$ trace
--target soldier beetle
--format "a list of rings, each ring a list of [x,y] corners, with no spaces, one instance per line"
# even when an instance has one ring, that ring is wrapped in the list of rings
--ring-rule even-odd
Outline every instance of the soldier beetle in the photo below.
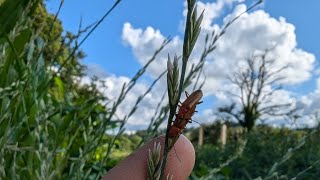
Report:
[[[180,105],[178,105],[179,109],[178,113],[175,115],[176,117],[171,127],[169,135],[169,138],[171,138],[179,136],[186,127],[187,123],[191,123],[192,121],[191,119],[195,112],[197,112],[195,107],[203,101],[199,102],[203,95],[202,91],[200,90],[196,90],[198,91],[195,91],[191,94],[190,95],[186,92],[185,92],[187,99]]]

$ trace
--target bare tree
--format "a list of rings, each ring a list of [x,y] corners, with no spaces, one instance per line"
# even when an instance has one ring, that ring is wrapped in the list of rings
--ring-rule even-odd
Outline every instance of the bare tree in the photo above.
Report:
[[[220,113],[226,114],[236,119],[242,127],[247,128],[248,131],[252,130],[257,120],[262,118],[264,114],[270,117],[275,116],[286,116],[291,114],[296,110],[292,108],[290,103],[274,103],[270,102],[271,98],[277,90],[281,89],[280,83],[284,78],[281,74],[281,72],[290,66],[285,66],[278,68],[275,67],[275,60],[268,57],[270,50],[263,51],[264,52],[246,59],[246,66],[244,71],[234,73],[230,76],[228,78],[237,88],[240,91],[237,93],[227,92],[230,94],[240,99],[240,108],[237,108],[235,102],[230,105],[225,106],[218,109]]]

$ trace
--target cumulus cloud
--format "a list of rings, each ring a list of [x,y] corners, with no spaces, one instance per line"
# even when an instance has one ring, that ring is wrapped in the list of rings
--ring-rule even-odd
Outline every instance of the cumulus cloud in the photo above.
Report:
[[[213,30],[213,27],[212,27],[214,20],[215,20],[222,15],[223,11],[227,5],[228,6],[230,7],[233,3],[242,2],[244,1],[242,0],[219,0],[214,3],[207,2],[205,3],[201,1],[197,1],[197,11],[200,12],[204,12],[204,15],[201,26],[202,30]],[[183,16],[186,17],[187,15],[187,3],[185,0],[184,5]]]
[[[320,115],[320,81],[320,77],[318,77],[316,81],[316,89],[312,92],[307,95],[303,96],[299,99],[299,104],[300,106],[303,110],[303,115],[313,115],[317,114]]]
[[[126,127],[129,130],[133,130],[145,129],[150,123],[151,118],[154,116],[156,107],[159,102],[160,102],[163,91],[161,91],[156,87],[147,94],[138,106],[138,108],[136,111],[128,120]],[[128,84],[131,79],[127,77],[121,76],[110,75],[103,78],[99,78],[103,81],[97,83],[99,90],[109,99],[113,102],[119,97],[120,91],[125,83]],[[135,86],[129,91],[124,100],[117,109],[116,114],[115,112],[117,118],[122,119],[130,113],[136,102],[139,96],[143,95],[149,88],[149,84],[145,82],[137,82]],[[89,76],[83,78],[81,84],[88,84],[92,81]],[[108,103],[107,107],[111,108],[113,103]]]
[[[92,77],[97,76],[95,77],[101,78],[103,78],[109,75],[106,72],[100,65],[96,64],[88,64],[86,67],[86,68],[85,72],[87,76]]]
[[[262,10],[258,10],[251,13],[245,14],[230,27],[225,35],[219,40],[218,47],[208,59],[205,67],[205,71],[208,77],[208,81],[213,83],[206,83],[208,87],[204,88],[215,92],[220,84],[216,81],[228,73],[237,70],[237,65],[244,59],[256,51],[276,47],[272,54],[276,60],[275,66],[280,67],[288,65],[291,66],[283,72],[284,79],[283,83],[288,84],[294,84],[309,80],[315,59],[314,55],[298,48],[297,45],[294,25],[290,24],[282,16],[278,19],[273,18],[269,14]],[[129,23],[125,23],[123,29],[123,39],[132,49],[141,64],[145,63],[152,54],[165,38],[165,36],[161,34],[160,30],[154,30],[151,26],[144,30],[140,29],[136,29]],[[173,41],[160,56],[157,61],[150,70],[150,74],[159,74],[166,66],[167,54],[175,54],[181,52],[182,46],[182,41],[177,35]],[[199,59],[204,45],[204,37],[210,31],[207,29],[220,29],[221,25],[213,24],[212,20],[218,15],[209,15],[204,20],[203,28],[205,27],[200,36],[191,59]],[[206,3],[198,2],[199,7],[221,10],[223,0],[216,3]],[[225,23],[232,18],[241,12],[245,11],[246,7],[243,3],[236,7],[234,12],[224,19]],[[205,22],[210,20],[210,23]]]
[[[314,55],[297,47],[297,43],[294,25],[286,21],[285,17],[273,18],[268,13],[261,9],[248,13],[246,13],[231,26],[218,42],[216,50],[208,56],[204,68],[207,80],[203,89],[205,95],[214,95],[218,100],[214,103],[221,104],[231,98],[222,91],[234,88],[226,79],[226,76],[233,72],[238,71],[243,63],[244,59],[258,51],[274,48],[270,56],[275,60],[274,69],[278,69],[279,67],[288,66],[287,69],[281,72],[281,76],[285,77],[281,83],[285,85],[294,85],[309,80],[314,67],[315,57]],[[243,1],[225,0],[218,0],[217,2],[209,3],[197,2],[198,10],[206,9],[202,25],[202,30],[190,61],[191,63],[199,60],[204,47],[204,41],[206,34],[214,31],[219,32],[224,25],[230,20],[247,9],[246,5],[240,3]],[[125,44],[132,49],[134,55],[143,66],[167,37],[158,29],[151,27],[144,29],[133,27],[135,26],[128,22],[123,25],[122,38]],[[183,40],[178,36],[174,36],[170,44],[160,53],[155,62],[151,64],[147,74],[152,77],[156,77],[166,69],[167,55],[181,55]],[[277,103],[280,101],[296,102],[291,93],[287,91],[279,91],[270,102]],[[215,20],[220,17],[225,8],[235,3],[239,3],[231,13],[224,18],[222,24],[216,24]],[[156,92],[151,100],[158,100]],[[320,91],[320,80],[318,80],[318,91]],[[312,101],[309,106],[317,106],[312,104],[316,101]],[[183,14],[186,15],[186,5]],[[210,114],[209,111],[204,114]],[[118,77],[117,81],[122,78]],[[163,83],[162,87],[166,87]],[[136,96],[133,92],[132,96]],[[141,115],[148,116],[143,113]],[[301,103],[300,100],[297,104]],[[142,123],[142,121],[136,121]]]
[[[162,44],[166,38],[165,36],[161,34],[160,30],[157,30],[151,27],[148,27],[144,30],[137,28],[135,28],[128,22],[124,24],[122,32],[122,38],[125,43],[126,44],[131,47],[134,54],[137,58],[140,64],[142,65],[146,64],[153,55],[157,49],[159,49]],[[151,64],[147,70],[152,77],[158,77],[166,68],[167,62],[167,58],[168,54],[174,55],[177,51],[177,50],[182,48],[182,41],[178,37],[174,37],[171,41],[160,53],[157,57],[157,60]]]
[[[246,57],[250,56],[253,52],[268,49],[275,47],[275,49],[271,53],[275,60],[275,67],[282,67],[287,65],[291,66],[281,73],[286,77],[282,83],[289,84],[293,84],[302,82],[309,79],[311,75],[311,72],[315,59],[314,55],[297,48],[297,45],[294,25],[286,22],[285,18],[280,17],[278,20],[274,18],[262,10],[259,10],[248,14],[245,14],[238,20],[227,30],[227,34],[220,39],[217,50],[213,53],[214,57],[213,58],[214,64],[220,64],[235,65],[240,62]],[[226,17],[226,22],[233,17],[246,9],[245,5],[238,5],[233,14]],[[237,69],[228,68],[231,72]],[[223,69],[221,69],[221,73],[223,73]]]

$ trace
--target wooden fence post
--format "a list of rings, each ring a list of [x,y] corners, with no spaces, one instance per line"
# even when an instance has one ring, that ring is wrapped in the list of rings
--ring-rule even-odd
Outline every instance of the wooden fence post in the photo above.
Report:
[[[222,146],[226,145],[227,137],[227,125],[226,124],[222,124],[221,126],[220,141],[222,145]]]
[[[204,133],[203,128],[201,125],[199,128],[198,142],[199,149],[203,144],[203,135]]]

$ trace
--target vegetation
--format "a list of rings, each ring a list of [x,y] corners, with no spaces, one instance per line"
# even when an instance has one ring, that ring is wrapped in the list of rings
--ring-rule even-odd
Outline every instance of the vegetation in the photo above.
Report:
[[[207,179],[260,179],[290,179],[298,176],[302,179],[315,179],[320,176],[318,163],[319,165],[320,154],[319,150],[320,146],[318,142],[320,134],[316,129],[299,129],[295,130],[284,128],[273,128],[266,126],[259,126],[249,134],[243,133],[239,139],[234,138],[231,134],[237,134],[233,131],[237,131],[237,127],[230,128],[227,143],[224,147],[218,144],[210,143],[205,143],[202,148],[197,148],[196,164],[193,173],[192,179],[196,179],[208,176],[212,169],[217,169],[215,176]],[[244,149],[241,155],[223,167],[218,167],[237,153],[243,144],[244,139],[248,139]],[[212,142],[214,142],[214,138],[212,138]],[[276,166],[276,170],[272,168]]]
[[[69,33],[63,35],[61,23],[56,19],[56,15],[51,15],[47,13],[42,1],[4,1],[0,8],[1,31],[0,36],[0,71],[1,75],[0,84],[1,95],[0,102],[0,159],[1,163],[0,170],[0,179],[67,179],[98,178],[106,172],[106,164],[104,159],[95,160],[95,151],[109,140],[105,135],[105,131],[116,127],[116,123],[110,120],[110,110],[101,102],[107,102],[108,98],[103,96],[98,90],[94,82],[90,85],[84,86],[79,86],[79,79],[83,73],[83,69],[79,62],[84,56],[77,45],[79,34],[85,32],[81,30],[76,36]]]
[[[133,135],[126,135],[124,125],[135,112],[139,104],[157,82],[166,72],[157,77],[145,93],[139,97],[130,113],[122,119],[115,116],[115,112],[128,93],[170,40],[165,40],[146,65],[139,70],[129,83],[124,84],[117,99],[111,100],[100,92],[97,86],[99,79],[93,78],[91,84],[81,85],[80,80],[85,74],[84,67],[81,62],[85,55],[80,46],[121,1],[117,0],[111,8],[95,23],[87,27],[80,27],[77,34],[65,32],[56,14],[48,14],[42,0],[0,0],[0,179],[99,179],[120,161],[148,140],[164,132],[159,126],[169,117],[168,127],[170,127],[181,93],[196,78],[194,89],[202,88],[203,83],[198,82],[206,57],[216,48],[216,43],[226,30],[240,15],[228,23],[220,33],[212,33],[207,36],[204,50],[198,63],[193,65],[190,71],[186,72],[187,62],[199,34],[202,15],[198,16],[194,9],[195,1],[190,0],[185,34],[186,34],[182,56],[183,64],[180,80],[178,66],[179,57],[175,56],[172,65],[169,56],[168,71],[168,86],[169,104],[164,106],[158,105],[156,115],[151,120],[148,128]],[[223,147],[219,142],[220,124],[208,125],[203,147],[196,148],[196,165],[190,179],[283,179],[294,178],[315,179],[320,176],[319,128],[303,129],[274,128],[260,125],[255,128],[257,119],[264,113],[271,113],[280,106],[275,105],[268,109],[259,109],[262,102],[252,94],[246,94],[248,102],[243,103],[243,110],[234,115],[231,107],[225,107],[220,110],[235,116],[242,126],[251,131],[238,132],[241,128],[238,124],[228,123],[228,143]],[[249,70],[241,75],[234,76],[233,82],[245,91],[256,92],[247,88],[257,87],[263,89],[267,83],[274,83],[276,79],[267,79],[269,72],[265,65],[270,61],[262,61],[258,74],[251,69],[253,61],[248,60]],[[198,129],[185,131],[196,147]],[[111,135],[105,132],[115,130],[117,134]],[[251,82],[246,86],[240,86],[241,82]],[[263,86],[254,86],[255,82]],[[64,5],[62,0],[60,8]]]

